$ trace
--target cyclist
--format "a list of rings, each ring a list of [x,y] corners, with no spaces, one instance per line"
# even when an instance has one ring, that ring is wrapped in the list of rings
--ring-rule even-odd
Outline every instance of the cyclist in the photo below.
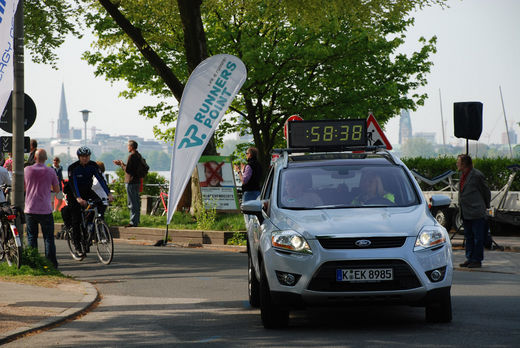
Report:
[[[68,173],[69,181],[66,188],[67,198],[70,209],[69,209],[73,231],[74,243],[78,246],[80,238],[81,208],[87,206],[87,200],[99,200],[100,208],[102,208],[102,203],[98,195],[92,190],[93,178],[96,178],[107,195],[109,201],[113,201],[113,197],[110,192],[106,182],[97,163],[90,160],[91,151],[87,146],[82,146],[77,151],[78,161],[71,164],[68,168]]]

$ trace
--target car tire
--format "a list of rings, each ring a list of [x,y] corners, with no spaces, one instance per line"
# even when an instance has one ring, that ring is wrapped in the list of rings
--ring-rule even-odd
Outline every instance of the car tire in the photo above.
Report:
[[[455,229],[457,231],[461,231],[463,227],[463,223],[462,219],[459,208],[453,215],[453,218],[452,225]]]
[[[433,323],[447,323],[452,321],[452,315],[451,296],[449,288],[448,290],[444,291],[433,299],[426,305],[425,312],[426,321]]]
[[[261,267],[260,292],[260,302],[261,318],[264,328],[269,329],[277,329],[284,328],[288,326],[289,316],[289,311],[285,309],[280,309],[278,305],[274,304],[271,297],[270,290],[265,270],[262,263]]]
[[[448,209],[437,209],[433,214],[436,220],[449,232],[452,226],[449,211]]]
[[[252,259],[250,254],[248,251],[248,290],[249,302],[252,308],[258,308],[260,305],[260,284],[257,278]]]

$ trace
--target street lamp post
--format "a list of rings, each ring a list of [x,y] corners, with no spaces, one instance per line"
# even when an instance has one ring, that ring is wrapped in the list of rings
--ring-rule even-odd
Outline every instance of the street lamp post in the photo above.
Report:
[[[87,144],[87,125],[89,114],[91,111],[85,109],[80,111],[82,114],[83,120],[85,125],[84,126],[84,140],[86,146]]]

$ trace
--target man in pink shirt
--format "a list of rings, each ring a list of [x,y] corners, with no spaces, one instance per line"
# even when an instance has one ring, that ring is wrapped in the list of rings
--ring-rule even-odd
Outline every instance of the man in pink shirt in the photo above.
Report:
[[[51,202],[51,192],[59,192],[59,188],[58,179],[56,173],[52,168],[45,166],[47,155],[45,149],[38,149],[35,153],[35,164],[28,166],[24,169],[24,179],[26,195],[25,200],[25,212],[29,247],[38,248],[37,238],[38,236],[38,224],[41,225],[45,246],[45,255],[57,269],[58,265],[56,257],[56,250],[54,236],[54,222],[52,213],[53,209]]]

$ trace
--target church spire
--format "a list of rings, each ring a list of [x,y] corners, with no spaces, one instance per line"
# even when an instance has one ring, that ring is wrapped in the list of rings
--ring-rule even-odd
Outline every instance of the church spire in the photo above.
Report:
[[[62,83],[60,106],[60,108],[58,121],[57,128],[57,137],[60,139],[69,139],[69,123],[67,110],[65,98],[64,83]]]

